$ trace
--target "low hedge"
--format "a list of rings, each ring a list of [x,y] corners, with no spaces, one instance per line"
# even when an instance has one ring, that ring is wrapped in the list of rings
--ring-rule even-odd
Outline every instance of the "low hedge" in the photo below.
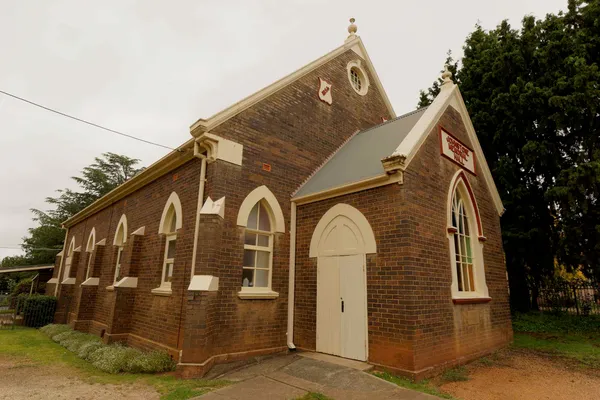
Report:
[[[104,345],[98,336],[88,334],[72,330],[68,325],[51,324],[39,329],[53,340],[74,353],[79,357],[91,363],[102,371],[114,374],[119,373],[151,373],[171,371],[175,368],[175,364],[168,354],[159,351],[145,352],[119,344]]]
[[[57,303],[56,297],[35,294],[33,295],[24,297],[19,299],[19,308],[21,309],[23,316],[23,321],[25,326],[37,328],[42,327],[53,322]]]

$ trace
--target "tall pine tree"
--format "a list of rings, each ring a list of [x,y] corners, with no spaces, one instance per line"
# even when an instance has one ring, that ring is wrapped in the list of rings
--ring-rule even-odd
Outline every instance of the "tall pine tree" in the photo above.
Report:
[[[589,277],[600,278],[600,116],[598,110],[600,106],[600,0],[569,0],[567,13],[549,14],[542,21],[530,16],[524,17],[520,30],[514,30],[505,20],[494,30],[486,31],[479,26],[467,37],[464,47],[464,56],[455,75],[506,209],[502,218],[503,238],[510,283],[513,309],[522,310],[530,308],[528,286],[535,290],[543,279],[553,274],[555,259],[569,268],[582,268]],[[421,92],[419,106],[431,102],[439,84],[435,82],[429,90]]]

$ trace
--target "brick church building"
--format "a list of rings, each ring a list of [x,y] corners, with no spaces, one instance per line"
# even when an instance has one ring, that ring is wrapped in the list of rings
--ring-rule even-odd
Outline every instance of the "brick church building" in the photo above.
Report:
[[[397,117],[352,21],[346,41],[340,47],[215,115],[192,124],[188,141],[67,221],[65,242],[47,289],[59,299],[55,321],[66,322],[78,330],[102,336],[105,342],[125,342],[133,347],[164,350],[173,356],[184,376],[201,376],[215,364],[291,349],[320,352],[363,361],[407,376],[424,377],[443,367],[464,362],[500,348],[512,340],[506,273],[499,220],[504,209],[458,87],[446,70],[440,92],[430,106]]]

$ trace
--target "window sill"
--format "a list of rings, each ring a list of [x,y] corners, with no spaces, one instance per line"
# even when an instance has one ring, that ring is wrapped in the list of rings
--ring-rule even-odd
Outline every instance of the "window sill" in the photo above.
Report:
[[[170,288],[162,287],[158,287],[158,288],[153,289],[152,288],[151,293],[158,296],[170,296],[172,295],[172,291]]]
[[[75,284],[75,282],[76,278],[67,278],[60,283],[63,285],[71,285]]]
[[[489,297],[472,297],[470,298],[453,298],[453,303],[458,305],[465,304],[476,304],[487,303],[493,300]]]
[[[112,284],[111,286],[107,286],[106,289],[108,291],[114,291],[114,287]]]
[[[83,282],[82,281],[81,286],[98,286],[99,282],[99,278],[90,277]]]
[[[264,291],[245,291],[241,290],[243,291],[238,292],[238,297],[241,299],[274,299],[279,297],[279,293],[277,292],[272,291],[268,290]]]

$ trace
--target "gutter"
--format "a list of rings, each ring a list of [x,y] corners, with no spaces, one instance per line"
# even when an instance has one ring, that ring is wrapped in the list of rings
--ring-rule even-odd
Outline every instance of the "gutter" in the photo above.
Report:
[[[290,241],[289,273],[288,292],[288,310],[287,333],[287,345],[289,350],[296,350],[296,347],[293,342],[294,324],[294,306],[295,284],[295,269],[296,247],[296,203],[291,201]]]
[[[397,171],[401,173],[383,173],[383,174],[357,181],[345,184],[313,193],[292,198],[292,201],[299,205],[315,202],[352,193],[377,187],[394,183],[402,184],[403,180],[403,172]]]
[[[78,213],[63,222],[63,227],[71,227],[97,212],[119,201],[124,197],[180,166],[193,158],[192,152],[193,150],[194,139],[189,139],[184,144],[149,166],[137,175],[131,178],[108,193]]]

